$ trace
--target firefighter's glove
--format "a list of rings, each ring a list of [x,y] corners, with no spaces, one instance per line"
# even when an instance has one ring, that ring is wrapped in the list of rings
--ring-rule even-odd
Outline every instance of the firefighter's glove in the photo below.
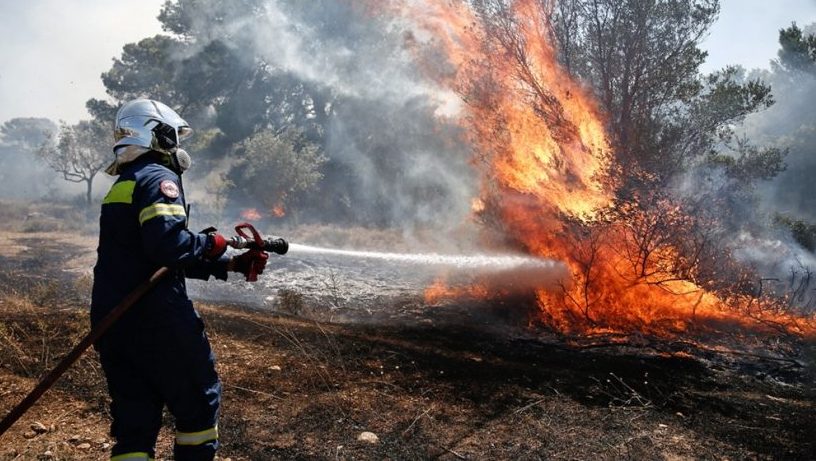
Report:
[[[251,250],[234,257],[232,261],[232,267],[235,272],[242,273],[249,280],[263,272],[268,259],[268,255],[265,251]]]
[[[224,236],[214,231],[207,233],[207,240],[205,246],[204,257],[210,260],[214,260],[217,259],[224,254],[227,248],[227,241]]]

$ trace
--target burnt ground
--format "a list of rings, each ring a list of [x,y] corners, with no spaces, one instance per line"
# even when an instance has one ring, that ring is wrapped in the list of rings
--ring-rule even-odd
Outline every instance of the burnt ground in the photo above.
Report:
[[[453,321],[464,306],[425,307],[422,317],[412,323],[406,313],[419,309],[414,301],[398,299],[401,315],[388,321],[332,322],[332,316],[293,316],[318,312],[320,303],[284,291],[275,302],[281,309],[262,309],[253,304],[199,303],[218,359],[224,387],[221,457],[235,460],[306,459],[816,459],[816,394],[812,346],[796,343],[791,357],[715,353],[693,345],[649,340],[630,348],[589,341],[570,346],[550,334],[520,330],[509,314],[491,319],[489,306],[479,322]],[[82,269],[93,263],[93,239],[75,242],[61,234],[4,234],[0,240],[0,413],[6,413],[86,331],[89,277]],[[31,459],[106,459],[109,449],[107,397],[95,354],[89,351],[61,381],[0,440],[0,460]],[[159,441],[159,460],[169,457],[172,438],[169,415]],[[356,440],[364,430],[377,434],[376,444]],[[391,307],[378,298],[366,307],[387,312]]]

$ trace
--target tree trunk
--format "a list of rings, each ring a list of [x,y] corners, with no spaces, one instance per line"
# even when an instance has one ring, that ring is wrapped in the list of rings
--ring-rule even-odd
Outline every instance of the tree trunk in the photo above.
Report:
[[[86,206],[89,210],[90,209],[92,204],[92,187],[93,177],[89,177],[91,178],[86,179]]]

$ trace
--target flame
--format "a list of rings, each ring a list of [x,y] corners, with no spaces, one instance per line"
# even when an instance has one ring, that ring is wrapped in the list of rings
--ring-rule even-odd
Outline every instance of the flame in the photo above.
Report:
[[[283,205],[279,203],[272,207],[271,214],[275,217],[281,218],[285,216],[286,214],[285,209]]]
[[[447,284],[443,279],[439,279],[427,288],[424,293],[424,298],[427,303],[433,305],[447,300],[472,299],[489,299],[491,295],[495,296],[495,293],[491,293],[486,285],[476,284],[461,286],[452,286]]]
[[[255,221],[261,219],[262,217],[261,213],[255,208],[249,208],[241,211],[240,214],[241,219],[248,221]]]
[[[471,210],[472,210],[474,214],[478,214],[484,211],[485,211],[486,207],[485,202],[480,198],[474,198],[471,202]]]
[[[652,247],[639,265],[633,254],[632,228],[655,225],[655,219],[669,226],[683,226],[684,220],[681,209],[666,203],[656,217],[634,213],[630,221],[605,222],[602,215],[612,206],[616,188],[613,162],[603,115],[591,93],[561,69],[548,36],[547,16],[540,1],[528,0],[513,1],[495,30],[487,30],[468,2],[450,2],[441,0],[391,1],[390,10],[413,22],[419,29],[405,43],[414,53],[421,68],[442,87],[461,95],[465,104],[459,118],[476,153],[473,164],[482,171],[481,195],[472,202],[473,213],[498,218],[500,229],[531,254],[562,259],[569,265],[575,282],[556,293],[542,288],[536,291],[541,322],[563,333],[635,331],[666,336],[685,333],[701,325],[757,329],[776,328],[792,333],[813,335],[816,330],[814,318],[801,318],[780,310],[769,301],[760,301],[747,296],[724,296],[696,284],[676,268],[684,253],[669,243]],[[480,285],[458,288],[439,280],[425,291],[429,303],[454,297],[487,298],[494,294]],[[438,65],[438,54],[427,50],[441,50],[449,65]]]

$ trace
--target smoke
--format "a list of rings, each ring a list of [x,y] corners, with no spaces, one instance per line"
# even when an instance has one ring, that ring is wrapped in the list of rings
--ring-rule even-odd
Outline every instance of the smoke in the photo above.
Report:
[[[16,199],[38,199],[48,196],[60,195],[71,189],[65,188],[58,174],[48,169],[46,165],[37,158],[35,154],[36,149],[44,142],[48,136],[56,133],[57,125],[48,119],[40,118],[15,118],[0,126],[0,197]]]
[[[324,153],[329,159],[320,189],[334,194],[332,207],[320,209],[319,221],[325,222],[350,217],[353,221],[406,229],[410,234],[413,228],[436,228],[444,235],[466,223],[472,197],[477,196],[477,180],[469,162],[471,154],[455,119],[459,112],[460,98],[449,90],[441,88],[423,75],[406,40],[407,25],[391,18],[382,18],[352,2],[324,1],[304,3],[290,0],[261,1],[253,12],[224,17],[218,2],[202,2],[205,7],[193,12],[190,22],[196,35],[206,37],[184,52],[187,56],[217,41],[240,53],[239,61],[246,63],[257,62],[273,77],[280,76],[298,81],[321,99],[303,101],[313,106],[314,118],[321,118]]]
[[[52,195],[58,191],[57,186],[61,181],[57,174],[49,170],[27,149],[12,145],[0,144],[0,198],[21,199],[37,199]]]
[[[791,223],[798,223],[802,233],[812,233],[815,228],[807,228],[816,223],[816,195],[813,188],[813,179],[816,175],[816,85],[816,66],[797,70],[785,68],[779,61],[773,61],[770,70],[754,70],[748,76],[758,78],[771,85],[775,104],[768,109],[751,115],[747,118],[738,133],[757,145],[779,147],[789,150],[785,159],[786,169],[773,179],[759,183],[755,192],[756,201],[742,204],[742,209],[736,210],[744,225],[743,230],[736,235],[733,242],[735,257],[756,267],[760,276],[794,282],[794,276],[816,268],[816,256],[811,248],[804,248],[801,234],[797,237]],[[803,28],[805,35],[816,32],[816,24]],[[780,224],[781,218],[787,225]]]
[[[813,194],[813,178],[816,171],[816,98],[816,69],[788,72],[774,65],[775,70],[755,73],[761,78],[771,84],[776,104],[764,112],[753,115],[746,120],[745,127],[746,135],[760,143],[785,147],[790,150],[786,159],[787,169],[760,189],[763,206],[769,210],[775,210],[812,223],[816,223],[816,194]],[[816,32],[816,24],[804,28],[805,35]]]

